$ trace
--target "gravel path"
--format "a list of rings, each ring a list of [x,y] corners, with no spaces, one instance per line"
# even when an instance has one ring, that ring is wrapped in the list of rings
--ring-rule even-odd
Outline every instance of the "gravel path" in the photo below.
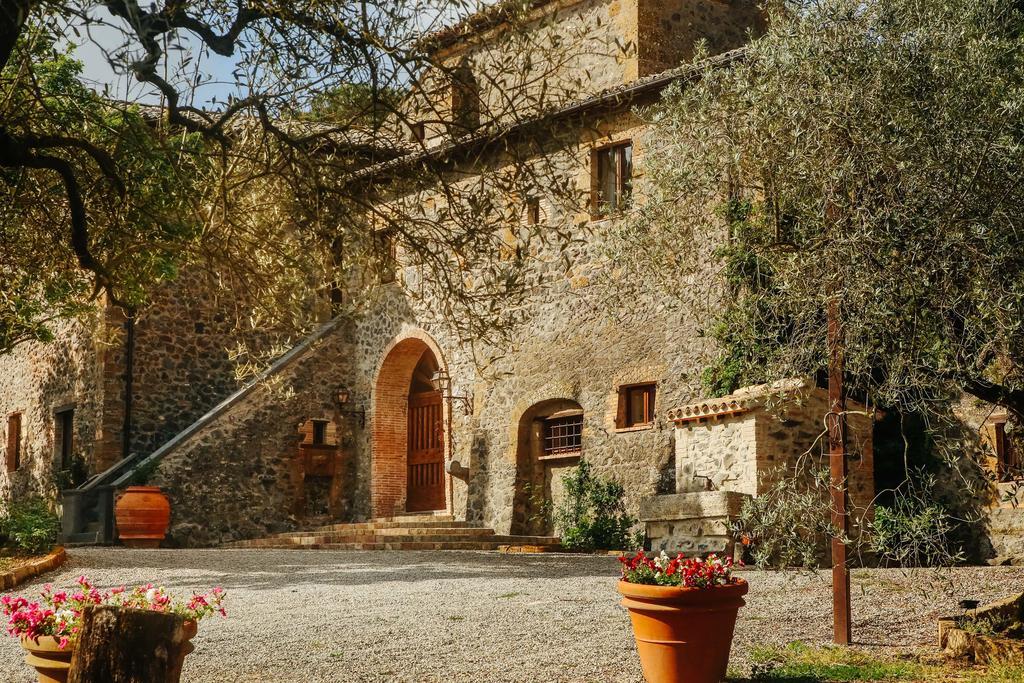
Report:
[[[73,549],[64,568],[43,578],[65,585],[84,572],[102,586],[155,581],[180,594],[222,584],[228,592],[229,619],[204,621],[182,678],[187,682],[302,681],[531,682],[568,681],[640,683],[641,679],[627,616],[616,601],[617,560],[609,557],[556,555],[516,556],[469,552],[383,552]],[[859,570],[854,573],[854,624],[856,641],[867,646],[929,647],[934,641],[936,616],[953,611],[959,598],[994,599],[1024,588],[1024,568],[961,568],[936,577],[928,571]],[[831,602],[828,575],[743,572],[753,587],[738,624],[733,663],[742,666],[751,645],[797,640],[825,643],[830,640]],[[0,640],[0,680],[12,683],[33,681],[12,638]],[[18,588],[23,595],[41,587],[39,582]]]

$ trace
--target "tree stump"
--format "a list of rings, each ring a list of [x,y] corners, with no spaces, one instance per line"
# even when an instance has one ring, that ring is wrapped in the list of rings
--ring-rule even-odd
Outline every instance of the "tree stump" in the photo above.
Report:
[[[181,616],[146,610],[130,609],[109,606],[89,606],[84,610],[82,627],[71,663],[70,683],[178,683],[183,659],[188,643]]]

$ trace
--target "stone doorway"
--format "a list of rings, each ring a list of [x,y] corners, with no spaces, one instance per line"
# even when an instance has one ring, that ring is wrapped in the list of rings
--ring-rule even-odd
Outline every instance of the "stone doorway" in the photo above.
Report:
[[[426,512],[447,509],[449,477],[444,470],[446,448],[444,404],[440,393],[434,390],[430,380],[439,368],[438,355],[427,340],[412,336],[397,342],[385,356],[376,380],[372,416],[372,516],[378,518],[409,512]]]

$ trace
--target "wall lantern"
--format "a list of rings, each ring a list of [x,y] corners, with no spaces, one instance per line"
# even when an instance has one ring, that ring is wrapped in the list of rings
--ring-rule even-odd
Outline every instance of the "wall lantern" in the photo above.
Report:
[[[365,428],[365,408],[351,409],[345,409],[344,406],[348,405],[351,398],[351,392],[347,387],[341,386],[335,391],[335,397],[337,404],[341,407],[338,412],[343,415],[359,416],[359,427]]]
[[[463,414],[467,416],[472,414],[472,396],[458,396],[452,394],[451,383],[451,377],[444,368],[439,368],[433,375],[430,381],[434,390],[440,392],[443,398],[452,402],[461,404]]]

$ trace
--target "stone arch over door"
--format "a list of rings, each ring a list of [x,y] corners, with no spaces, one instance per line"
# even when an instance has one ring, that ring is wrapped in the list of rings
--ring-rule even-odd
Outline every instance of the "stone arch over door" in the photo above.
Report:
[[[564,398],[552,398],[535,403],[525,410],[518,420],[515,443],[516,471],[511,533],[519,535],[549,535],[553,533],[552,507],[560,497],[554,489],[560,489],[562,476],[568,468],[576,466],[583,449],[556,449],[552,452],[545,452],[545,424],[549,419],[577,415],[582,419],[582,408],[578,402]]]
[[[443,358],[436,343],[425,333],[417,331],[394,340],[382,357],[374,384],[371,413],[371,505],[373,518],[387,517],[407,511],[409,465],[408,461],[410,426],[410,397],[421,396],[429,390],[425,368],[445,367]],[[451,499],[450,478],[443,470],[443,463],[448,461],[448,408],[442,402],[440,406],[440,421],[437,447],[441,448],[443,500],[437,509],[449,508]],[[420,504],[418,512],[425,509]]]

